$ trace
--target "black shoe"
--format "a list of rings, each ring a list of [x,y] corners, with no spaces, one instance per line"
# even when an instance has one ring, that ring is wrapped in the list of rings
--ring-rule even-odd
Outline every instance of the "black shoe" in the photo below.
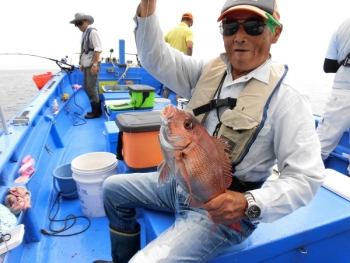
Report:
[[[89,113],[83,117],[86,119],[89,119],[98,118],[102,115],[97,113],[92,112],[90,115]]]
[[[88,112],[86,116],[85,114],[85,119],[89,119],[98,118],[102,115],[101,105],[101,101],[97,102],[91,102],[91,104],[92,112]]]

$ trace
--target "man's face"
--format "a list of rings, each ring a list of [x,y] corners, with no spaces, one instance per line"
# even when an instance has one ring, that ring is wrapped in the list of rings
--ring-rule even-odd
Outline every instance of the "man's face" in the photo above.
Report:
[[[88,24],[89,26],[88,21],[80,20],[81,21],[76,21],[75,24],[75,26],[79,28],[80,31],[84,32],[88,26]]]
[[[270,50],[271,44],[276,43],[282,30],[281,28],[275,28],[275,33],[272,33],[270,29],[266,24],[264,27],[264,31],[260,35],[254,36],[247,34],[242,24],[240,25],[237,32],[230,36],[223,36],[224,44],[225,49],[232,66],[234,79],[247,74],[264,63],[268,59]],[[256,18],[261,19],[261,17],[253,12],[249,11],[245,11],[237,11],[230,13],[224,17],[228,20],[237,20],[242,23],[247,19],[252,18]]]

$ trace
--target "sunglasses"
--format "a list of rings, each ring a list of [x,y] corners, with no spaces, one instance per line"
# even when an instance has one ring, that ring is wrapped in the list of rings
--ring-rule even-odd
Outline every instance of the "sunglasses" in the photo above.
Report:
[[[86,22],[82,20],[80,21],[75,22],[75,27],[83,26],[82,25]]]
[[[253,36],[257,36],[262,34],[264,30],[266,23],[261,19],[253,18],[249,18],[242,22],[238,22],[238,20],[227,20],[223,22],[225,23],[221,23],[220,28],[220,33],[224,36],[231,36],[237,33],[239,29],[239,26],[242,24],[245,31],[248,35]]]

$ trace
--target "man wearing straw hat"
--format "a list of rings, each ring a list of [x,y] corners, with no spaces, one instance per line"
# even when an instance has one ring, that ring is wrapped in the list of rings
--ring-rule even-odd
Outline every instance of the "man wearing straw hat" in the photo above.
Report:
[[[99,35],[96,29],[95,29],[90,26],[94,23],[94,19],[92,16],[82,13],[75,13],[75,19],[69,22],[74,25],[82,32],[81,42],[81,46],[80,65],[79,70],[84,72],[84,87],[85,91],[89,98],[91,106],[92,111],[87,113],[85,116],[86,119],[98,118],[102,115],[101,104],[97,90],[97,86],[96,86],[98,78],[101,58],[100,55],[102,51],[102,46]]]

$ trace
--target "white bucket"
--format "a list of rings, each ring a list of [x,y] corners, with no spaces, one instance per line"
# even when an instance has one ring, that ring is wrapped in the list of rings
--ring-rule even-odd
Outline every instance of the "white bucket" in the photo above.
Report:
[[[118,172],[116,155],[108,152],[92,152],[76,157],[71,163],[71,169],[73,172],[72,176],[76,183],[82,211],[87,217],[101,217],[105,216],[102,194],[102,185],[105,179],[110,176],[118,173]]]

